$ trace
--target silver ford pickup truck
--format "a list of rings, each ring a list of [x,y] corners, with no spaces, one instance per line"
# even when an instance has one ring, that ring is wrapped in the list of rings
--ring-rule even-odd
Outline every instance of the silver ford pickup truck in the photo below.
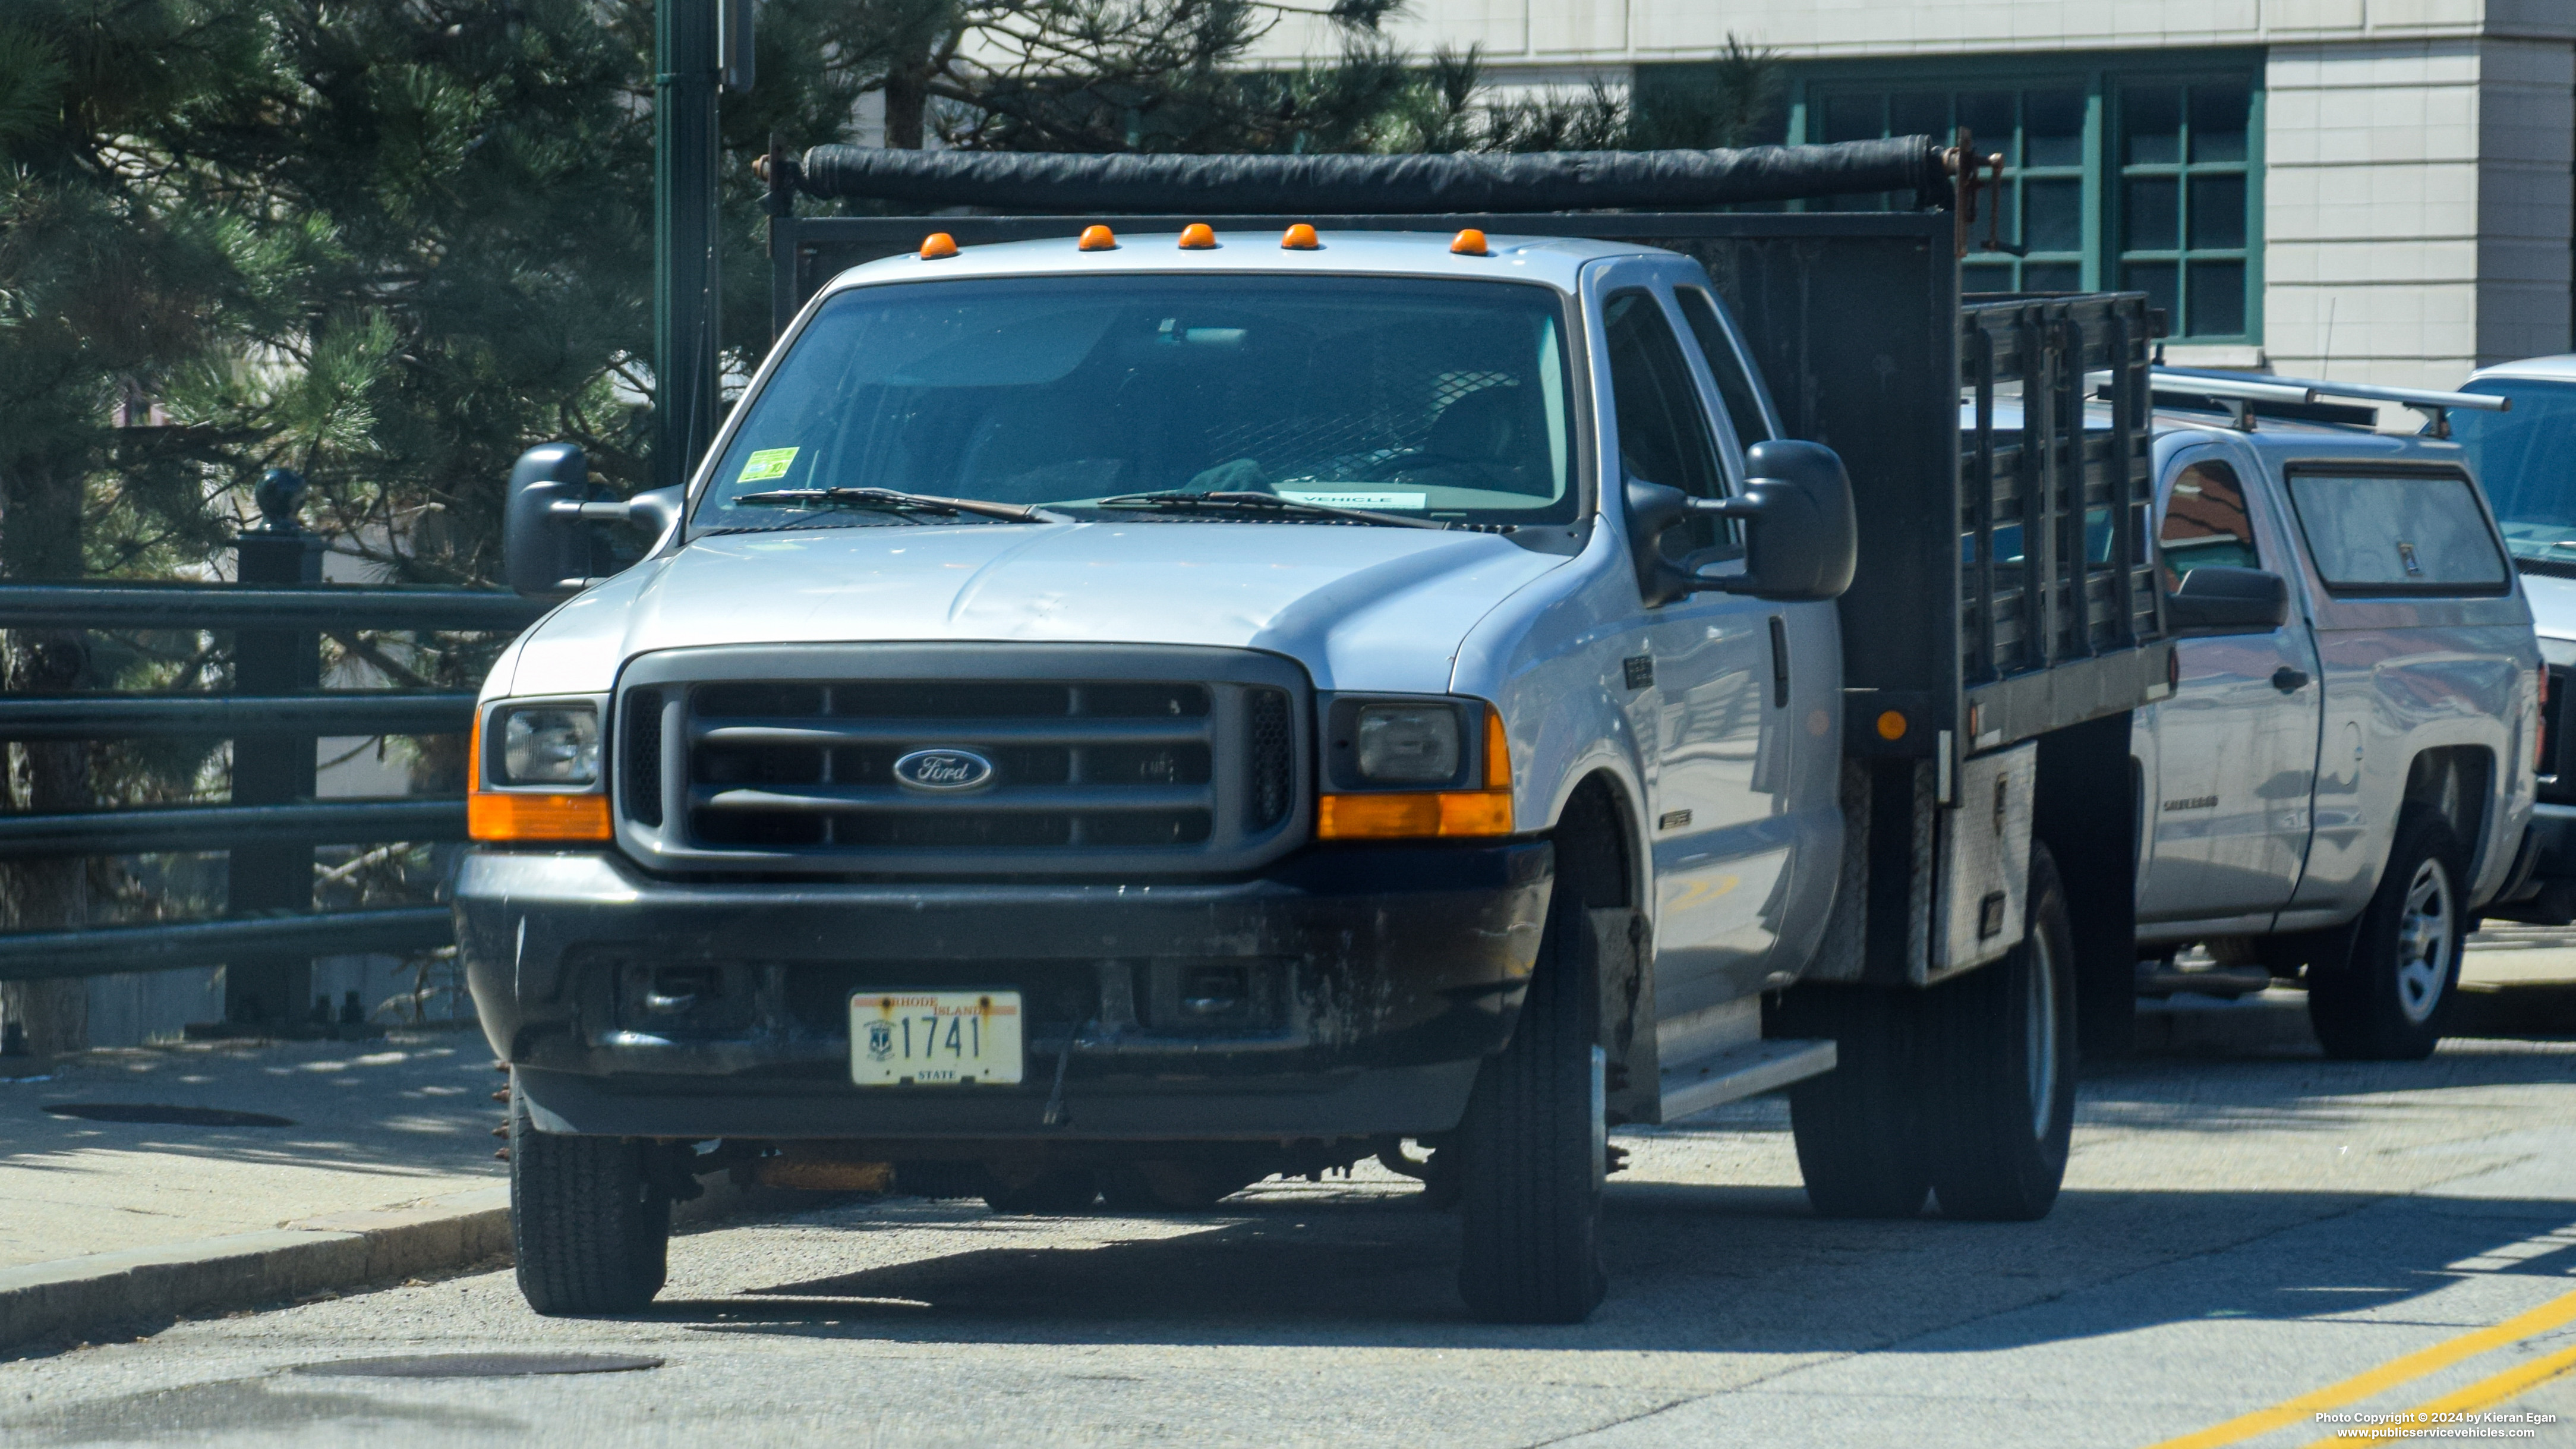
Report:
[[[2148,993],[2266,985],[2277,978],[2305,986],[2318,1040],[2336,1056],[2401,1060],[2431,1053],[2448,1019],[2470,918],[2526,879],[2532,862],[2519,852],[2533,808],[2543,677],[2523,587],[2451,425],[2486,426],[2493,398],[2266,377],[2158,370],[2157,541],[2177,637],[2177,693],[2139,712],[2133,735],[2146,816],[2138,914]],[[2371,400],[2411,403],[2435,420],[2423,437],[2375,433]],[[2176,946],[2206,941],[2217,971],[2172,970]]]
[[[1812,194],[1909,190],[1924,209],[1876,214],[1657,212],[1674,180],[1723,169],[1698,202],[1780,197],[1782,152],[1563,159],[1224,158],[1251,192],[1201,184],[1200,158],[928,157],[819,148],[771,184],[883,200],[1017,205],[1056,178],[1115,207],[1144,185],[1220,218],[777,218],[778,339],[682,497],[598,498],[575,448],[533,449],[511,483],[512,581],[566,601],[499,659],[480,702],[459,941],[486,1032],[512,1070],[511,1165],[519,1283],[540,1312],[632,1309],[660,1288],[670,1205],[714,1169],[891,1162],[898,1182],[1019,1211],[1202,1207],[1261,1176],[1384,1161],[1460,1211],[1463,1298],[1499,1321],[1577,1321],[1604,1292],[1595,1243],[1609,1132],[1787,1085],[1809,1197],[1827,1214],[2032,1218],[2049,1211],[2066,1163],[2078,1040],[2126,1034],[2134,986],[2132,712],[2172,693],[2173,656],[2149,544],[2148,312],[2135,294],[1962,303],[1942,154],[1919,139],[1815,150]],[[610,520],[646,523],[652,544],[620,571],[593,533]],[[2096,428],[2083,400],[2102,377],[2114,401]],[[1566,185],[1617,214],[1561,212]]]

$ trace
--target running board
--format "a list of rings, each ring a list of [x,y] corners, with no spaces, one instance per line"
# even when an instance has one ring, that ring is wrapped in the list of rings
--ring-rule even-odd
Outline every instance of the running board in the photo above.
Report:
[[[1754,1041],[1662,1069],[1660,1120],[1666,1124],[1729,1102],[1763,1093],[1834,1069],[1838,1057],[1833,1040],[1778,1039]]]

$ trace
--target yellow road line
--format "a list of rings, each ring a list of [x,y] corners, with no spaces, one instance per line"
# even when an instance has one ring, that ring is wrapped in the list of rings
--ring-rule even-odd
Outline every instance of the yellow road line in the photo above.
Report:
[[[2347,1438],[2332,1436],[2315,1441],[2307,1449],[2340,1449],[2345,1446],[2399,1441],[2407,1429],[2429,1426],[2441,1422],[2432,1416],[2476,1413],[2523,1391],[2576,1368],[2576,1348],[2564,1350],[2499,1373],[2448,1396],[2424,1403],[2404,1412],[2414,1422],[2387,1426],[2389,1432],[2363,1437]]]
[[[2248,1439],[2382,1392],[2490,1350],[2576,1321],[2576,1293],[2570,1293],[2501,1323],[2462,1335],[2401,1357],[2343,1381],[2206,1429],[2152,1445],[2148,1449],[2214,1449]]]

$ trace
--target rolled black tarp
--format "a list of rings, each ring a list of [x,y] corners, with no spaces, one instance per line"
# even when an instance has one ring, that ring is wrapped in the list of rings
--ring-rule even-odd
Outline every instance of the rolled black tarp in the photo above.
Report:
[[[810,195],[1013,212],[1278,215],[1492,213],[1614,209],[1668,210],[1870,193],[1911,192],[1920,206],[1948,206],[1952,193],[1939,146],[1927,136],[1819,145],[1715,150],[1406,155],[1222,155],[930,152],[831,145],[812,148],[803,157],[800,184]]]

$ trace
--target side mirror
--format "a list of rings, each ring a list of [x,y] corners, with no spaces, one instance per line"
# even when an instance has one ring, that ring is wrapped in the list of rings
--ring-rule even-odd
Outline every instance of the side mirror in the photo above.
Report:
[[[2208,633],[2238,633],[2267,632],[2285,623],[2289,613],[2288,587],[2283,576],[2261,569],[2231,566],[2206,565],[2187,571],[2179,587],[2167,595],[2167,620],[2174,629]]]
[[[1747,520],[1748,567],[1743,577],[1725,584],[1729,591],[1783,601],[1836,599],[1849,588],[1857,567],[1857,532],[1855,510],[1847,472],[1834,450],[1809,441],[1775,440],[1754,444],[1746,453],[1749,484],[1743,496],[1728,503],[1729,515]]]
[[[524,597],[564,598],[622,568],[598,524],[638,523],[654,531],[657,547],[679,521],[683,503],[679,489],[652,490],[622,501],[594,499],[583,449],[570,443],[547,443],[527,450],[514,465],[504,515],[504,571],[510,587]]]
[[[1856,569],[1857,541],[1855,514],[1847,473],[1833,450],[1810,442],[1778,440],[1756,444],[1748,453],[1749,484],[1739,497],[1723,500],[1691,498],[1677,489],[1630,479],[1623,496],[1642,597],[1653,606],[1699,591],[1719,590],[1779,601],[1831,600],[1846,592]],[[1748,564],[1741,576],[1699,577],[1685,572],[1665,559],[1656,545],[1663,534],[1696,513],[1745,520]]]

